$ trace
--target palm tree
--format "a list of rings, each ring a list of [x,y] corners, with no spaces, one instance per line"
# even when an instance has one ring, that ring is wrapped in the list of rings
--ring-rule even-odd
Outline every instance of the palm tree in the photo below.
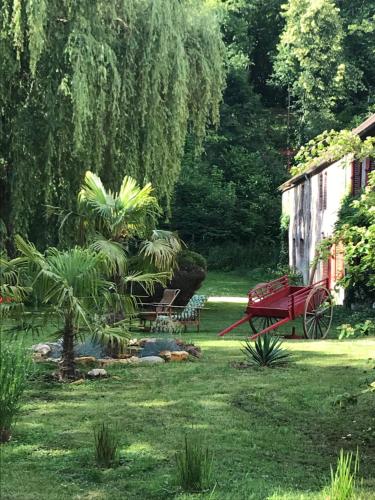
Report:
[[[161,211],[156,199],[153,195],[153,189],[150,183],[141,188],[133,178],[126,176],[123,180],[119,192],[115,193],[105,189],[100,178],[88,170],[85,175],[84,182],[78,196],[78,210],[81,221],[81,230],[91,248],[103,254],[111,265],[115,274],[122,274],[129,265],[129,260],[138,260],[137,264],[156,272],[171,272],[176,264],[176,256],[181,249],[181,243],[177,235],[169,231],[155,229],[157,219],[160,215]]]
[[[127,301],[127,310],[132,307],[132,297],[124,297],[119,295],[115,284],[104,278],[108,273],[108,264],[101,254],[96,252],[89,248],[75,247],[64,252],[51,247],[43,254],[38,251],[33,244],[25,241],[20,236],[16,236],[16,245],[23,258],[28,262],[30,274],[32,278],[32,288],[44,304],[49,305],[62,320],[63,349],[60,370],[61,379],[74,379],[77,375],[74,357],[74,343],[76,338],[88,332],[97,341],[107,344],[123,345],[128,337],[128,332],[124,321],[109,327],[104,322],[105,315],[99,315],[98,311],[114,311],[120,302]],[[161,278],[146,274],[133,274],[124,279],[137,282],[149,288]]]
[[[0,254],[0,319],[2,320],[8,317],[12,316],[16,313],[22,312],[23,308],[23,302],[25,298],[30,290],[28,286],[23,286],[21,276],[25,273],[26,267],[26,263],[25,259],[18,257],[10,260],[5,254]]]

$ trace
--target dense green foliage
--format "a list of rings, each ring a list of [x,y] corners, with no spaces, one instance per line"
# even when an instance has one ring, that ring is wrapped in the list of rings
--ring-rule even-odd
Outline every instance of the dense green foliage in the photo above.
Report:
[[[89,168],[102,176],[104,182],[111,186],[119,183],[126,173],[143,183],[151,180],[164,207],[168,207],[171,194],[179,172],[181,157],[188,127],[199,144],[207,123],[216,123],[224,76],[223,59],[223,46],[218,22],[214,12],[206,2],[170,0],[73,1],[69,0],[3,0],[0,10],[0,165],[1,233],[7,232],[9,237],[18,232],[26,235],[41,247],[58,242],[54,217],[46,217],[44,205],[49,204],[71,209],[84,172]],[[12,249],[12,242],[8,240],[8,249]]]
[[[352,161],[353,159],[360,160],[375,156],[375,137],[368,137],[363,140],[351,131],[344,129],[339,131],[325,131],[312,139],[305,145],[301,146],[294,159],[294,164],[291,168],[291,174],[294,175],[302,173],[307,170],[325,162],[330,163],[346,157]]]
[[[190,143],[185,156],[181,177],[176,189],[172,223],[186,242],[208,255],[208,262],[210,267],[233,267],[251,259],[264,262],[269,259],[277,240],[280,200],[275,194],[276,188],[284,179],[286,174],[280,149],[286,147],[285,119],[274,114],[270,107],[276,103],[267,83],[272,71],[270,42],[276,43],[281,23],[278,13],[281,2],[275,1],[270,4],[256,1],[250,5],[246,2],[234,2],[227,14],[223,35],[229,51],[227,86],[221,108],[220,126],[217,132],[211,132],[206,139],[202,156],[198,160],[192,153]],[[256,60],[260,65],[253,66]]]
[[[346,273],[343,279],[344,285],[349,286],[350,292],[348,300],[354,300],[360,302],[367,301],[371,305],[375,298],[375,222],[375,172],[369,175],[369,184],[359,198],[351,201],[348,206],[344,204],[338,221],[336,230],[333,237],[333,241],[341,241],[345,246],[345,255]]]
[[[11,437],[12,426],[20,407],[20,399],[25,389],[27,381],[27,377],[30,371],[31,363],[31,356],[20,342],[11,342],[2,340],[0,351],[0,443],[8,441]]]
[[[28,236],[40,248],[67,243],[64,232],[59,234],[55,215],[45,210],[45,205],[57,205],[66,210],[75,208],[75,194],[87,169],[97,173],[108,188],[115,189],[126,175],[133,176],[142,186],[151,180],[163,211],[159,215],[194,249],[204,252],[211,267],[232,267],[269,261],[278,256],[280,203],[277,188],[287,177],[290,157],[304,142],[327,129],[352,128],[374,111],[375,67],[375,0],[288,0],[228,0],[223,2],[190,0],[119,0],[111,3],[62,0],[3,0],[0,12],[0,209],[0,237],[7,250],[13,251],[12,235],[18,232]],[[220,119],[220,128],[213,129]],[[224,63],[226,54],[226,83]]]
[[[284,9],[285,25],[278,44],[274,68],[274,80],[288,90],[292,100],[292,107],[298,118],[297,137],[305,141],[326,128],[337,127],[351,120],[351,114],[367,112],[369,103],[373,104],[373,94],[375,86],[374,64],[375,60],[374,40],[375,28],[375,3],[371,0],[367,2],[347,0],[289,0]]]
[[[209,267],[230,267],[268,262],[276,256],[280,241],[279,221],[281,201],[276,189],[287,177],[288,157],[306,141],[328,129],[352,128],[374,111],[375,67],[374,19],[375,13],[375,1],[323,0],[291,0],[283,5],[284,1],[236,0],[228,3],[223,28],[224,40],[228,48],[228,78],[221,109],[219,130],[208,134],[201,157],[197,159],[192,153],[189,141],[182,172],[175,194],[172,223],[180,232],[185,241],[207,255]],[[337,147],[328,152],[335,156],[343,150]],[[304,169],[307,162],[300,158]]]

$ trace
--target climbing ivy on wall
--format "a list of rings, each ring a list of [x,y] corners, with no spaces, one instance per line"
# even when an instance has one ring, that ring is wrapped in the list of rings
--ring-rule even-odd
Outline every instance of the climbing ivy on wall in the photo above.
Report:
[[[208,123],[216,124],[224,81],[224,51],[217,15],[209,3],[190,0],[96,0],[3,0],[0,9],[0,189],[0,218],[4,221],[9,243],[13,233],[22,232],[41,245],[57,243],[57,230],[45,210],[45,205],[58,205],[68,209],[74,206],[76,192],[87,169],[94,170],[109,187],[118,184],[126,173],[141,182],[151,181],[166,210],[178,175],[187,131],[191,130],[200,143]]]

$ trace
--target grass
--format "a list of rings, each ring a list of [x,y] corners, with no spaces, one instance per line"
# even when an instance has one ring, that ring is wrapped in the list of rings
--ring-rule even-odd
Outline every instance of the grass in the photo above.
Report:
[[[202,360],[192,363],[172,363],[154,366],[123,366],[107,368],[111,378],[75,385],[52,383],[45,377],[45,371],[54,369],[39,365],[26,393],[12,442],[1,448],[1,500],[42,500],[89,499],[95,500],[197,498],[239,500],[320,499],[330,482],[330,466],[335,467],[340,450],[356,452],[358,446],[360,456],[363,499],[375,499],[375,415],[373,393],[358,399],[358,404],[343,410],[331,404],[337,394],[356,392],[375,378],[375,346],[375,338],[340,341],[333,339],[318,341],[285,341],[284,346],[292,351],[294,362],[285,368],[270,370],[252,368],[240,371],[232,363],[244,360],[241,349],[247,329],[245,325],[222,339],[215,336],[218,331],[241,316],[244,306],[236,303],[211,303],[203,315],[202,333],[188,332],[182,337],[201,345],[203,352]],[[179,493],[175,485],[175,454],[182,449],[185,435],[193,427],[206,436],[206,444],[215,456],[212,474],[215,490],[198,494]],[[123,460],[115,469],[98,469],[93,454],[92,426],[95,421],[109,421],[120,430],[119,452]],[[201,293],[233,296],[242,295],[252,285],[250,276],[212,272]]]

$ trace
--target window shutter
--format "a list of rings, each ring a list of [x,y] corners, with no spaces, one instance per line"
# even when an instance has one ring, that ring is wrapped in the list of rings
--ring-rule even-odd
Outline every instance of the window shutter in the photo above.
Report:
[[[318,181],[318,188],[319,202],[318,200],[319,206],[319,210],[323,210],[323,174],[319,174]]]
[[[352,195],[354,196],[358,194],[361,190],[361,162],[357,160],[356,160],[352,162]]]
[[[322,274],[321,279],[325,279],[329,278],[329,258],[328,258],[324,261],[322,261]]]
[[[367,187],[368,183],[368,178],[370,173],[375,170],[375,158],[366,158],[366,177],[365,184]]]
[[[323,208],[324,210],[327,209],[327,172],[324,173],[323,184],[323,200],[322,198]]]
[[[342,242],[340,240],[335,247],[335,280],[338,281],[344,277],[345,273],[344,251],[344,246]]]

